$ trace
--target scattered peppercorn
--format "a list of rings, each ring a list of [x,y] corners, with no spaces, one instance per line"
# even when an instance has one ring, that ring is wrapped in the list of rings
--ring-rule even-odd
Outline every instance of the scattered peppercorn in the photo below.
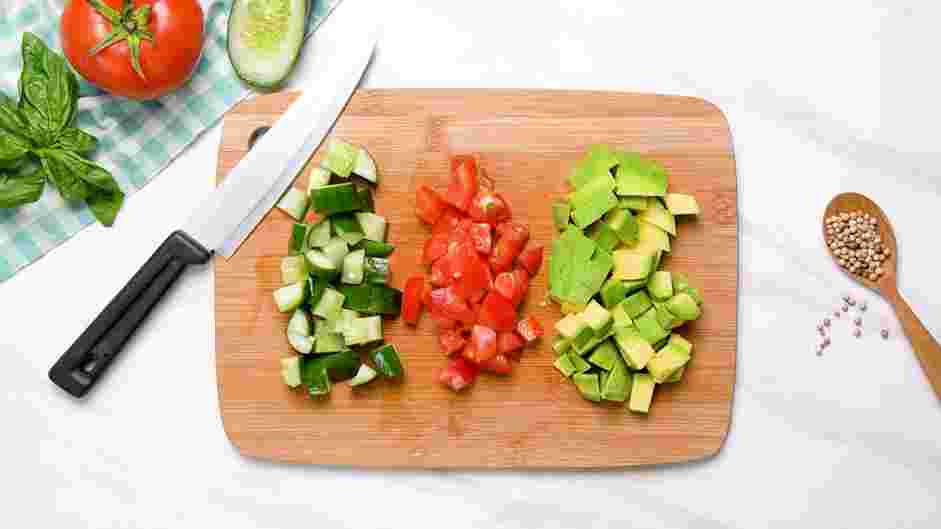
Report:
[[[881,332],[881,335],[883,339],[888,339],[889,335],[889,331],[887,329],[883,329]]]
[[[854,320],[854,324],[858,327],[862,325],[862,318],[860,317],[856,317]]]
[[[861,335],[862,333],[860,328],[855,328],[853,333],[854,337],[858,338],[862,336]]]
[[[826,327],[830,327],[831,325],[831,321],[829,318],[825,318],[823,321],[823,325]]]

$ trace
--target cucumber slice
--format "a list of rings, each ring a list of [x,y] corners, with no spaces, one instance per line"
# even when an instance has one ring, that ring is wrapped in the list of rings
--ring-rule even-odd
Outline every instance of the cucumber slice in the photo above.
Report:
[[[366,384],[374,379],[378,376],[378,372],[366,364],[362,364],[359,368],[356,374],[349,382],[350,386],[355,387]]]
[[[289,240],[288,250],[290,256],[298,255],[302,255],[305,251],[308,239],[308,235],[311,228],[308,224],[299,223],[295,223],[292,228],[291,236]]]
[[[281,358],[280,362],[281,366],[281,373],[282,379],[286,385],[292,388],[295,388],[301,385],[301,374],[300,365],[301,357],[297,356],[290,356],[292,357]]]
[[[343,332],[344,340],[347,346],[361,345],[383,340],[381,316],[372,316],[370,317],[358,318],[353,320],[346,325]]]
[[[309,273],[314,276],[329,281],[333,279],[338,275],[339,271],[332,258],[323,251],[316,249],[311,249],[305,255],[305,261],[307,261]]]
[[[281,263],[281,270],[282,284],[291,284],[303,281],[306,277],[308,272],[307,267],[307,263],[303,255],[283,257]]]
[[[364,269],[364,281],[377,284],[387,284],[389,280],[391,266],[389,260],[384,258],[370,257],[366,257]]]
[[[358,210],[365,212],[375,212],[373,197],[372,193],[368,187],[364,185],[356,186],[356,192],[358,200]]]
[[[308,354],[312,352],[314,345],[314,339],[313,337],[297,334],[293,334],[289,332],[288,335],[288,340],[293,349],[299,353],[304,354]]]
[[[311,227],[308,232],[306,242],[306,249],[317,248],[322,248],[327,245],[331,238],[331,222],[329,218],[325,218],[317,224]]]
[[[372,183],[378,183],[378,175],[376,165],[373,159],[365,148],[359,147],[355,163],[352,173]]]
[[[327,154],[322,163],[323,167],[339,177],[348,178],[356,165],[358,154],[360,149],[355,146],[342,141],[331,139],[328,144],[328,149]]]
[[[330,321],[334,321],[341,317],[343,307],[345,298],[344,294],[330,288],[325,288],[319,301],[313,311],[314,314]]]
[[[327,280],[310,275],[307,280],[307,294],[308,296],[307,303],[310,308],[316,307],[320,301],[324,292],[329,285]]]
[[[364,270],[365,250],[357,250],[349,253],[344,259],[343,264],[342,275],[341,280],[343,283],[356,285],[362,283],[364,278]]]
[[[396,317],[400,314],[402,294],[400,290],[383,285],[375,284],[364,284],[355,286],[345,285],[340,287],[340,292],[345,296],[343,307],[370,315],[387,315]]]
[[[295,188],[290,188],[277,204],[277,208],[280,209],[296,220],[301,221],[307,213],[309,201],[307,194]]]
[[[307,18],[308,0],[235,0],[229,19],[227,48],[230,60],[238,76],[251,86],[264,89],[273,89],[282,84],[294,67],[302,46]]]
[[[345,183],[328,185],[314,190],[311,194],[312,206],[317,213],[324,215],[332,215],[338,213],[357,211],[366,209],[363,204],[361,194],[355,185],[349,182]]]
[[[351,323],[352,322],[360,317],[358,312],[347,309],[342,309],[340,317],[335,322],[326,322],[326,328],[335,333],[341,334],[345,334],[346,330]]]
[[[385,218],[376,214],[367,212],[357,212],[355,216],[359,224],[366,239],[381,242],[385,241],[386,235],[387,222]]]
[[[351,246],[356,244],[365,238],[364,232],[356,216],[352,213],[345,213],[335,215],[331,217],[333,224],[334,232]]]
[[[281,288],[272,293],[279,311],[283,313],[291,312],[301,306],[305,300],[307,292],[305,281],[301,281]]]
[[[321,167],[316,167],[310,170],[307,194],[311,194],[314,190],[328,185],[332,174],[327,170]]]
[[[316,347],[315,352],[318,354],[325,354],[341,352],[347,350],[342,334],[331,332],[321,332],[316,339]]]
[[[349,248],[345,240],[338,237],[334,237],[324,246],[322,250],[330,259],[338,270],[342,266],[343,260],[349,252]]]
[[[364,239],[353,249],[364,249],[367,257],[377,257],[384,258],[389,256],[395,250],[395,246],[391,244]]]
[[[312,336],[312,328],[310,320],[306,311],[302,309],[297,309],[294,313],[289,321],[287,329],[288,334],[295,334],[303,336]]]
[[[385,377],[392,378],[399,378],[403,376],[404,372],[400,357],[394,345],[390,344],[386,344],[373,351],[370,355],[377,368]]]

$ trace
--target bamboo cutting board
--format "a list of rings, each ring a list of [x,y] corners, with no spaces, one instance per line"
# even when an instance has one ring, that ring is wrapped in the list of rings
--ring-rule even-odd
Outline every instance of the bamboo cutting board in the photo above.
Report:
[[[397,321],[384,321],[387,339],[400,349],[408,374],[402,385],[378,381],[354,392],[347,384],[336,384],[329,400],[312,402],[302,391],[289,390],[279,377],[279,357],[291,351],[284,335],[288,316],[277,313],[271,292],[280,286],[279,260],[285,255],[292,219],[273,210],[232,260],[215,260],[216,361],[221,415],[227,436],[243,455],[284,462],[375,467],[590,468],[681,462],[712,456],[721,448],[729,429],[736,360],[737,251],[736,174],[728,123],[719,109],[701,99],[624,93],[502,90],[361,90],[354,96],[333,131],[335,137],[366,146],[376,160],[381,176],[376,212],[389,218],[389,241],[398,246],[392,258],[394,286],[401,288],[407,276],[421,269],[417,259],[429,231],[414,215],[414,190],[420,182],[441,186],[448,174],[448,155],[475,152],[500,191],[511,201],[514,217],[529,222],[533,239],[549,247],[554,233],[549,202],[559,191],[574,161],[592,144],[602,142],[643,153],[662,162],[669,169],[671,190],[696,194],[705,212],[697,222],[681,222],[673,253],[664,262],[669,269],[689,272],[693,284],[701,286],[706,300],[704,316],[684,331],[694,344],[693,359],[682,382],[658,387],[649,417],[628,413],[621,406],[589,404],[551,365],[555,358],[547,336],[537,348],[529,348],[511,377],[482,376],[471,390],[455,394],[437,384],[436,373],[445,363],[427,316],[415,330]],[[297,95],[288,93],[261,96],[236,106],[225,118],[218,167],[220,179],[246,154],[248,138],[257,127],[271,125]],[[541,306],[547,290],[546,265],[531,286],[524,310],[543,321],[549,335],[560,314],[553,305]],[[306,187],[306,172],[295,185]]]

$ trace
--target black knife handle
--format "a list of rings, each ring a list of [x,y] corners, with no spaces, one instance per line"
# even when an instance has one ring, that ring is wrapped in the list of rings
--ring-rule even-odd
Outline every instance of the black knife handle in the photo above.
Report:
[[[188,265],[204,264],[210,259],[211,253],[182,231],[174,231],[157,250],[49,371],[49,379],[74,397],[82,397],[90,390],[131,336]]]

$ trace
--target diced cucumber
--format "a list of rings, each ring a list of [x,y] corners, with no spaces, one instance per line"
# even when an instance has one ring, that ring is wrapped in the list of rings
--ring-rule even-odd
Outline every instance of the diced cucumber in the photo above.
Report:
[[[332,216],[333,228],[336,235],[343,239],[347,244],[351,246],[356,244],[366,237],[359,222],[353,213],[340,213]]]
[[[331,238],[331,222],[329,218],[324,218],[318,223],[310,228],[309,232],[308,232],[306,245],[307,249],[314,248],[322,248],[328,244]]]
[[[227,36],[227,49],[230,61],[237,75],[249,85],[266,90],[274,89],[281,85],[290,73],[300,53],[307,23],[309,2],[302,0],[285,0],[264,2],[256,0],[235,0],[229,16]]]
[[[301,378],[302,382],[307,388],[310,397],[316,398],[330,393],[332,386],[323,358],[305,358],[301,365]]]
[[[299,334],[295,334],[288,332],[287,336],[289,343],[296,352],[303,354],[309,354],[313,349],[314,341],[314,337]]]
[[[337,237],[333,237],[322,249],[323,253],[327,256],[334,265],[335,268],[339,270],[342,266],[343,260],[349,252],[349,247],[344,239]]]
[[[378,372],[366,364],[362,364],[359,368],[356,374],[349,382],[350,386],[355,387],[366,384],[377,378]]]
[[[365,148],[360,147],[358,150],[356,160],[352,173],[373,183],[378,183],[378,174],[375,162]]]
[[[357,285],[363,283],[364,273],[365,250],[355,250],[346,255],[343,261],[341,280],[343,283]]]
[[[376,214],[367,212],[357,212],[355,215],[361,227],[366,239],[379,242],[385,241],[386,236],[387,222],[385,218]]]
[[[378,257],[382,258],[387,257],[392,254],[395,249],[395,246],[391,244],[364,239],[358,243],[354,249],[364,249],[367,257]]]
[[[327,354],[339,352],[347,350],[346,344],[341,334],[327,331],[318,334],[316,338],[316,345],[315,352],[318,354]]]
[[[332,174],[327,170],[321,167],[316,167],[311,170],[309,175],[308,192],[309,196],[315,190],[328,185]]]
[[[299,282],[285,286],[273,292],[274,299],[279,311],[283,313],[291,312],[301,306],[305,301],[307,292],[305,287],[306,281]]]
[[[345,295],[344,307],[369,315],[388,315],[397,317],[400,313],[402,293],[397,289],[378,284],[364,284],[360,285],[342,285],[339,290]]]
[[[325,288],[319,301],[313,310],[313,314],[330,321],[334,321],[340,317],[345,298],[344,294],[331,288]]]
[[[311,249],[305,255],[308,270],[311,275],[329,281],[335,278],[339,272],[338,268],[333,261],[324,251],[317,249]]]
[[[348,327],[352,322],[361,316],[355,311],[342,308],[340,316],[336,321],[325,321],[325,328],[331,331],[342,335],[346,333]]]
[[[359,149],[355,146],[339,140],[331,139],[328,143],[328,151],[322,163],[323,167],[332,173],[343,178],[348,178],[352,172],[356,164]]]
[[[383,336],[382,331],[382,320],[380,316],[371,316],[369,317],[357,318],[348,323],[343,332],[345,342],[347,346],[362,345],[382,340]]]
[[[363,210],[362,198],[356,186],[352,183],[348,183],[333,184],[314,189],[311,195],[312,204],[314,209],[318,214],[325,215]]]
[[[281,263],[281,272],[282,284],[291,284],[303,281],[306,277],[308,272],[307,263],[303,255],[295,255],[282,258]]]
[[[351,350],[347,349],[337,353],[317,359],[323,363],[330,379],[335,382],[345,381],[353,378],[362,364],[358,354]]]
[[[308,238],[308,234],[311,227],[310,225],[301,223],[295,223],[292,227],[292,232],[289,241],[288,253],[292,256],[297,255],[302,255],[305,251]]]
[[[293,218],[298,221],[302,220],[306,214],[308,209],[308,196],[303,192],[295,188],[290,188],[281,199],[277,205],[277,208],[283,211]]]
[[[362,185],[356,185],[356,192],[358,203],[358,211],[367,212],[375,212],[374,202],[372,193],[368,186]]]
[[[391,267],[388,259],[376,257],[365,257],[364,281],[377,284],[387,284],[389,280]]]
[[[312,336],[312,329],[310,319],[308,313],[302,309],[296,309],[289,321],[287,329],[288,334],[295,334],[305,336]]]
[[[310,275],[306,280],[307,288],[306,288],[308,297],[307,302],[308,307],[312,308],[317,306],[321,299],[324,291],[325,291],[329,284],[327,280]]]
[[[404,370],[399,354],[393,344],[385,344],[372,352],[370,356],[380,373],[384,376],[390,378],[399,378],[403,376]]]
[[[289,357],[280,358],[281,371],[280,369],[282,379],[286,385],[292,388],[295,388],[301,385],[301,372],[300,367],[301,357],[297,356],[293,356]]]

